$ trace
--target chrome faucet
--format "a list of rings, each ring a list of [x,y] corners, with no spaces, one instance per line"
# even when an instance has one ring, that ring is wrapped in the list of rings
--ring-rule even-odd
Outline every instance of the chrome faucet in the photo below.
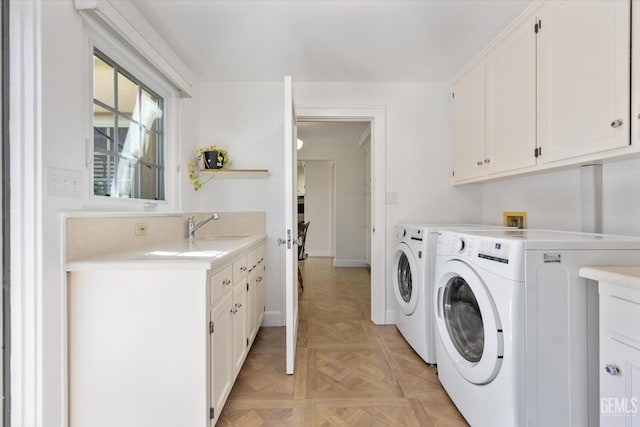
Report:
[[[186,238],[194,238],[195,234],[195,231],[207,223],[213,220],[217,220],[220,218],[218,213],[213,213],[210,217],[196,224],[195,220],[195,216],[189,217],[186,222]]]

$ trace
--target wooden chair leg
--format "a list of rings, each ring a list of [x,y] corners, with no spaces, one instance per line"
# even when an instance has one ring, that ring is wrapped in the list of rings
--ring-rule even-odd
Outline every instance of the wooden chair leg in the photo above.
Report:
[[[299,267],[298,265],[298,281],[301,289],[304,290],[303,282],[303,278]]]

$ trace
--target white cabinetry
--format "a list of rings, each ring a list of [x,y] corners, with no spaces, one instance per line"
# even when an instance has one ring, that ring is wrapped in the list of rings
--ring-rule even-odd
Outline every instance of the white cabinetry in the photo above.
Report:
[[[486,58],[486,143],[484,163],[487,174],[495,174],[535,166],[536,160],[534,152],[536,148],[536,78],[535,74],[536,58],[536,45],[535,34],[530,25],[523,23],[514,28],[489,51]]]
[[[233,304],[232,293],[228,291],[217,303],[211,312],[210,320],[211,346],[211,409],[214,421],[218,419],[225,401],[231,390],[234,380],[234,375],[231,350],[233,343],[233,314],[232,310]]]
[[[252,308],[248,308],[249,283],[247,260],[251,258],[257,283],[260,269],[256,253],[264,254],[264,247],[262,241],[254,243],[233,259],[220,258],[211,264],[197,260],[191,265],[169,260],[166,267],[160,262],[110,262],[108,269],[89,261],[90,266],[70,272],[68,283],[69,425],[75,427],[133,427],[151,425],[155,427],[192,426],[209,427],[217,421],[262,320],[257,314],[257,305],[264,307],[264,291],[257,285],[252,292]]]
[[[566,166],[597,162],[607,158],[635,153],[639,148],[629,147],[630,65],[630,1],[593,0],[589,1],[560,1],[536,2],[494,41],[454,80],[453,121],[453,183],[472,182]],[[637,111],[640,115],[640,89],[636,89]],[[640,137],[640,126],[636,126],[636,138]]]
[[[558,1],[545,3],[538,12],[539,25],[538,40],[538,145],[543,148],[542,161],[546,163],[625,146],[629,144],[629,111],[630,1]]]
[[[454,85],[453,103],[453,177],[456,182],[463,181],[479,177],[484,174],[485,130],[485,77],[484,62],[480,62],[467,71]]]
[[[453,182],[462,182],[481,178],[491,175],[535,166],[536,126],[535,34],[532,27],[525,24],[531,19],[526,19],[512,27],[507,33],[493,43],[486,55],[480,58],[455,81],[453,105]]]
[[[605,427],[621,426],[630,427],[640,427],[640,330],[638,326],[640,322],[640,290],[632,289],[603,282],[599,282],[600,300],[600,426]]]

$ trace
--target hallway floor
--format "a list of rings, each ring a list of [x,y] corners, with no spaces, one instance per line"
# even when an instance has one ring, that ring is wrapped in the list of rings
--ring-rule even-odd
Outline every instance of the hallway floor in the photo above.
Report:
[[[435,369],[424,363],[405,341],[394,326],[376,326],[370,322],[370,273],[366,268],[333,268],[333,258],[310,258],[299,264],[304,278],[304,291],[300,294],[299,329],[295,376],[285,375],[285,327],[262,327],[236,382],[217,425],[245,427],[260,426],[453,426],[468,426],[438,382]]]

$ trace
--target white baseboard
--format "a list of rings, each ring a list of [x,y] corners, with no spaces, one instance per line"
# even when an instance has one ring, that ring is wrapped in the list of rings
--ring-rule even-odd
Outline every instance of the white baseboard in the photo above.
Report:
[[[394,310],[386,310],[385,324],[389,325],[396,324],[396,311]]]
[[[266,311],[264,317],[263,326],[284,326],[282,312],[280,311]]]
[[[335,256],[330,252],[332,251],[307,251],[307,255],[310,257],[331,257]]]
[[[334,267],[368,267],[366,260],[362,259],[336,259],[338,258],[334,259]]]

